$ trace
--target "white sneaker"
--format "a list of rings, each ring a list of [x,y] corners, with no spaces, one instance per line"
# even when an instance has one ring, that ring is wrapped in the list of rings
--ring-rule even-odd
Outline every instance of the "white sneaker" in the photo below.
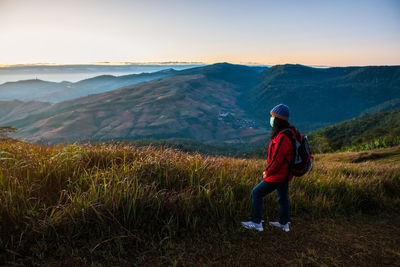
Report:
[[[249,222],[241,222],[242,226],[247,229],[253,229],[259,231],[263,231],[263,228],[262,223],[255,223],[251,221],[247,221]]]
[[[283,225],[278,222],[269,222],[269,225],[276,227],[281,228],[283,231],[288,232],[290,231],[289,227],[289,223],[291,222],[289,222],[284,225]]]

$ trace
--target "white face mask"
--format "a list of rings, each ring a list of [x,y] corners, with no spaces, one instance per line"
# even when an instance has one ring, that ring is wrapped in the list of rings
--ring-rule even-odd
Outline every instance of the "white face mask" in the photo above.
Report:
[[[273,127],[274,123],[274,117],[272,116],[271,115],[270,122],[271,127]]]

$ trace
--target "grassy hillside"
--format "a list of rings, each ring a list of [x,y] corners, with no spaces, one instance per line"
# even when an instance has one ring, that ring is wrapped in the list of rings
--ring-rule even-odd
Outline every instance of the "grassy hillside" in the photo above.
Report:
[[[400,144],[400,109],[391,111],[381,112],[370,114],[365,114],[359,117],[317,130],[309,135],[312,148],[316,152],[329,152],[339,150],[362,150],[383,147],[388,147]]]
[[[227,156],[237,158],[267,158],[269,138],[248,144],[249,143],[217,144],[206,144],[189,139],[177,139],[166,140],[148,139],[130,140],[112,141],[108,143],[121,144],[125,144],[139,146],[147,146],[151,145],[155,147],[161,147],[168,148],[177,149],[183,152],[194,153],[199,153],[204,155],[215,156]]]
[[[18,120],[23,119],[34,114],[42,112],[51,106],[51,104],[46,102],[34,102],[36,101],[24,102],[15,100],[13,101],[0,101],[0,125],[4,125],[4,121],[5,122],[12,120]]]
[[[316,155],[313,171],[304,177],[293,180],[290,188],[292,231],[287,233],[268,228],[261,234],[241,230],[238,222],[248,219],[250,208],[250,191],[259,182],[266,160],[252,160],[192,155],[172,149],[109,144],[62,145],[50,146],[7,141],[0,143],[0,252],[0,263],[32,265],[37,264],[92,264],[100,265],[136,263],[142,265],[166,264],[173,265],[187,264],[192,265],[252,265],[257,263],[284,264],[344,265],[349,263],[359,265],[385,263],[391,265],[399,262],[399,231],[400,193],[400,146],[386,151],[372,151],[368,154],[350,153]],[[272,194],[265,198],[264,220],[277,219],[276,195]]]

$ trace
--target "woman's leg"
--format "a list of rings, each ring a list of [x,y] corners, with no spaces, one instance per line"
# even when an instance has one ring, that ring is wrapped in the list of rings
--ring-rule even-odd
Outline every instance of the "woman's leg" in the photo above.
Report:
[[[283,224],[284,225],[290,221],[290,214],[289,216],[290,205],[288,193],[288,183],[290,182],[286,182],[282,183],[279,183],[279,184],[276,190],[278,202],[279,202],[279,223]]]
[[[259,223],[261,222],[263,205],[263,197],[265,196],[276,189],[276,187],[277,183],[274,183],[263,181],[253,188],[252,193],[252,205],[251,220],[255,223]]]

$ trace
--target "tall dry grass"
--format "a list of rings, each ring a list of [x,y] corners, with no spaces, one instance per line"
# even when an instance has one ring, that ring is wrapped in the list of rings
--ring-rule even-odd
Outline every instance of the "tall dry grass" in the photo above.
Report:
[[[250,211],[251,190],[261,179],[261,174],[266,166],[266,161],[205,156],[185,153],[170,148],[140,147],[124,145],[106,144],[58,145],[54,146],[29,144],[17,141],[0,141],[0,248],[16,248],[40,240],[49,243],[61,239],[76,244],[93,240],[100,240],[93,249],[101,245],[103,240],[116,236],[133,240],[139,244],[151,239],[161,241],[180,234],[200,230],[205,227],[220,230],[237,227],[240,220],[247,219]],[[360,154],[317,154],[312,172],[303,177],[294,179],[290,186],[291,214],[298,216],[328,216],[362,214],[398,213],[400,205],[400,165],[396,162],[377,162],[365,160],[355,163],[348,156]],[[264,216],[277,217],[277,205],[274,194],[265,197]]]

